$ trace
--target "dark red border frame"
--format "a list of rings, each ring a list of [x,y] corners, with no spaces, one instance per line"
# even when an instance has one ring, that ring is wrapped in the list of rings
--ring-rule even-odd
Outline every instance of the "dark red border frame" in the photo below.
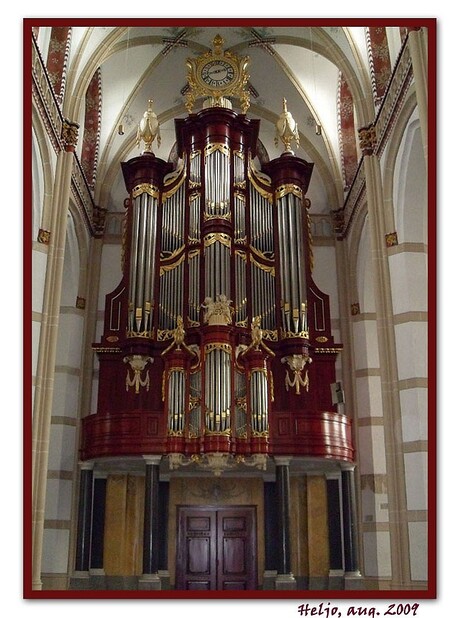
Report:
[[[436,18],[208,18],[157,18],[49,18],[40,17],[23,19],[23,252],[23,315],[24,400],[23,426],[23,599],[235,599],[239,600],[262,599],[296,599],[300,601],[332,599],[437,599],[437,382],[436,378],[437,358],[436,339],[437,317],[436,293],[437,183],[436,167],[437,157],[436,123],[437,113]],[[30,317],[31,311],[32,254],[30,249],[32,194],[32,168],[30,154],[32,150],[32,123],[31,32],[33,26],[59,26],[63,25],[80,26],[186,26],[293,26],[402,26],[425,27],[428,31],[428,237],[429,244],[428,265],[428,413],[429,448],[428,455],[428,590],[308,591],[258,591],[238,592],[238,596],[224,592],[154,591],[32,591],[32,570],[31,565],[32,537],[31,533],[32,441],[31,429],[32,409],[31,397],[32,355],[31,349],[32,333]]]

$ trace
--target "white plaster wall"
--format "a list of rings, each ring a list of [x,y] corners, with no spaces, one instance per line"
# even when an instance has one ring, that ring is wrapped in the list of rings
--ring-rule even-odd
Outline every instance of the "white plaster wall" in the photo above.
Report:
[[[404,442],[411,442],[421,440],[427,440],[428,436],[428,392],[426,388],[414,388],[400,391],[400,395],[402,419],[402,433]]]
[[[68,566],[69,534],[69,530],[55,529],[45,529],[44,531],[42,565],[42,572],[47,573],[66,573]]]
[[[98,379],[99,375],[98,373],[94,376],[93,380],[92,385],[91,408],[90,411],[92,414],[97,412],[97,406],[98,384]]]
[[[362,522],[372,522],[385,523],[389,521],[388,506],[388,495],[385,493],[379,494],[375,493],[369,488],[365,488],[361,493]]]
[[[61,311],[59,319],[59,337],[57,349],[56,365],[75,368],[79,368],[81,364],[82,342],[84,320],[82,315],[78,315],[76,309],[71,308],[71,313]]]
[[[381,531],[375,532],[364,532],[363,537],[364,561],[364,575],[372,577],[391,577],[391,557],[389,532]]]
[[[313,246],[314,256],[314,268],[312,273],[314,281],[321,291],[329,295],[331,319],[339,318],[338,290],[336,264],[335,246]]]
[[[58,424],[52,424],[50,431],[50,444],[53,448],[50,448],[48,464],[49,470],[60,471],[73,471],[75,461],[74,461],[76,449],[76,428],[71,426]]]
[[[70,520],[71,514],[72,488],[73,484],[71,480],[59,479],[48,479],[47,484],[47,489],[45,511],[45,520]]]
[[[356,264],[356,281],[359,305],[361,313],[375,313],[374,281],[374,276],[372,262],[368,224],[368,219],[367,215],[363,225],[360,239]],[[353,261],[354,256],[350,256],[350,260]]]
[[[43,299],[48,253],[38,250],[32,250],[32,311],[39,313],[42,313],[43,309]]]
[[[71,418],[77,418],[78,414],[79,388],[80,375],[75,375],[61,371],[55,374],[55,386],[53,396],[53,415]]]
[[[427,323],[423,322],[408,322],[410,323],[400,324],[395,326],[396,347],[398,368],[398,375],[400,380],[412,378],[423,378],[427,376]]]
[[[360,455],[359,470],[361,475],[372,474],[386,474],[386,464],[384,440],[384,431],[383,426],[363,426],[358,428],[359,451]]]
[[[356,377],[356,398],[358,417],[383,416],[381,389],[381,380],[379,376],[370,376],[366,377]]]
[[[43,170],[40,158],[40,152],[35,131],[33,131],[32,138],[32,241],[37,240],[38,233],[41,223],[44,199],[44,185]]]
[[[427,256],[425,253],[405,252],[390,256],[389,260],[393,305],[393,311],[395,315],[408,312],[422,312],[427,311]]]
[[[379,367],[378,345],[377,334],[377,326],[375,320],[358,320],[353,323],[353,337],[355,357],[355,369],[358,370]]]
[[[411,577],[413,581],[426,581],[428,578],[428,565],[427,561],[428,555],[428,528],[426,522],[409,522],[409,542],[411,561]]]
[[[408,510],[426,510],[428,506],[427,501],[427,452],[415,452],[413,453],[406,453],[404,456],[405,467],[406,489],[407,506]]]
[[[37,367],[39,346],[41,327],[41,323],[33,320],[31,329],[32,333],[32,375],[36,377],[37,371]]]
[[[394,68],[399,52],[401,48],[401,39],[400,30],[399,26],[397,27],[386,27],[386,31],[389,51],[390,57],[391,67]]]
[[[111,244],[104,244],[102,249],[101,262],[101,271],[99,289],[98,308],[103,311],[105,307],[105,296],[116,288],[119,284],[122,278],[121,263],[121,245]]]

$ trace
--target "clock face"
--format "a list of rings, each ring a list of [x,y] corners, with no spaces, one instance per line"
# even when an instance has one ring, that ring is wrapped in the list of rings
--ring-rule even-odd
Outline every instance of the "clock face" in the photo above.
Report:
[[[211,60],[201,68],[200,75],[203,82],[209,87],[218,89],[227,87],[235,79],[236,75],[235,69],[232,64],[224,60]]]

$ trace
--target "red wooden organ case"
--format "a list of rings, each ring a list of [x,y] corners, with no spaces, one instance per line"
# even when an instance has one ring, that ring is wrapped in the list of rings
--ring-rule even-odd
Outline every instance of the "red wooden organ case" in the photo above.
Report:
[[[81,460],[118,456],[181,454],[193,458],[208,453],[227,453],[236,457],[288,455],[354,461],[350,418],[339,413],[331,397],[331,385],[336,382],[335,361],[341,347],[332,337],[329,299],[312,280],[312,248],[307,193],[313,165],[286,151],[277,159],[261,162],[257,154],[259,121],[225,108],[212,107],[176,121],[178,163],[167,162],[148,152],[121,164],[127,191],[123,254],[123,276],[117,288],[106,296],[104,330],[101,341],[93,346],[99,357],[99,378],[97,410],[82,420]]]

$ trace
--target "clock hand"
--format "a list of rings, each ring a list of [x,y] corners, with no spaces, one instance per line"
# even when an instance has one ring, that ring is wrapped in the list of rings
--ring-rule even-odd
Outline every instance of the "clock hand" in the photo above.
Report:
[[[216,69],[208,71],[209,76],[210,75],[213,75],[217,73],[226,72],[226,69],[221,68],[217,68],[219,69]]]

